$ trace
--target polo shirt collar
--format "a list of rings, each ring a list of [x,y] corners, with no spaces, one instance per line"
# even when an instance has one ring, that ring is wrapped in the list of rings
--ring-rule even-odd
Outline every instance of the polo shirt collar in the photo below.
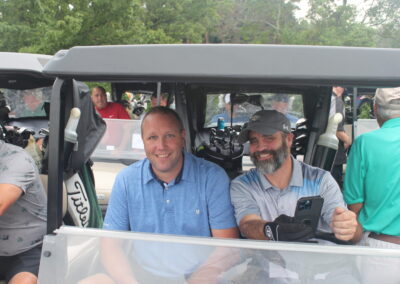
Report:
[[[303,185],[303,177],[301,163],[297,160],[292,157],[294,156],[291,156],[291,157],[293,164],[293,169],[291,178],[289,183],[288,188],[293,186],[298,187],[304,186]],[[257,170],[263,189],[265,190],[269,189],[273,187],[265,176]]]
[[[291,157],[293,162],[293,170],[291,179],[289,185],[290,186],[302,187],[303,185],[303,173],[302,169],[301,162]]]

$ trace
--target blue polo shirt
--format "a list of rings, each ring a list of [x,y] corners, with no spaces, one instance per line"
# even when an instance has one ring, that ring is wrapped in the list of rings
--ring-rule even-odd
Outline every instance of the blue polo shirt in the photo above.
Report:
[[[137,232],[142,232],[197,236],[211,236],[211,229],[228,229],[236,226],[233,210],[230,200],[229,187],[229,178],[223,169],[215,164],[196,157],[191,154],[185,152],[183,172],[179,178],[167,184],[160,183],[152,173],[149,160],[145,159],[135,163],[126,168],[119,173],[114,184],[103,227],[112,230],[129,230]]]

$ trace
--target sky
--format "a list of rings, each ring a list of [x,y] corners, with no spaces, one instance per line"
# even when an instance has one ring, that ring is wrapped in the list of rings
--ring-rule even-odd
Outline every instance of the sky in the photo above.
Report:
[[[357,5],[358,9],[358,10],[362,11],[369,5],[366,5],[374,0],[347,0],[349,5],[350,4],[353,5]],[[301,10],[296,13],[296,15],[299,18],[305,17],[306,14],[308,9],[308,0],[301,0],[299,5],[300,9]],[[338,4],[342,3],[342,0],[336,0],[334,1]]]

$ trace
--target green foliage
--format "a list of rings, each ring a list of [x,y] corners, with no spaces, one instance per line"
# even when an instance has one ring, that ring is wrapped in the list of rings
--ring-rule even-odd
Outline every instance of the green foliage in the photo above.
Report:
[[[377,36],[376,41],[378,47],[400,47],[400,20],[399,16],[400,10],[400,1],[396,0],[381,0],[379,1],[374,1],[374,5],[369,8],[365,16],[365,22],[367,22],[372,26],[376,28],[377,32]]]
[[[359,113],[358,118],[361,119],[369,119],[371,118],[371,114],[372,110],[370,104],[368,103],[363,103],[359,108]]]
[[[339,46],[374,46],[373,38],[374,36],[374,31],[372,28],[357,22],[357,11],[355,6],[347,5],[338,5],[335,1],[317,0],[309,0],[310,5],[310,9],[307,16],[309,20],[307,23],[303,22],[304,29],[298,39],[299,44],[300,43],[316,45]]]
[[[267,1],[255,0],[245,0],[239,1],[229,0],[219,1],[218,11],[220,22],[213,34],[213,38],[215,42],[246,43],[283,43],[282,36],[286,29],[292,29],[297,25],[297,21],[294,16],[294,12],[296,8],[295,1],[271,0]]]
[[[169,38],[169,42],[178,43],[200,43],[204,42],[209,29],[216,24],[217,16],[214,1],[208,0],[145,0],[145,14],[143,20],[146,26],[151,30],[157,30],[162,31]]]
[[[365,1],[364,13],[359,7],[348,4],[346,0],[340,2],[331,0],[309,0],[309,10],[305,19],[299,19],[295,16],[300,0],[115,0],[0,0],[0,51],[31,52],[53,54],[61,49],[66,49],[76,45],[141,44],[174,43],[249,43],[272,44],[300,44],[315,45],[400,47],[400,0]]]

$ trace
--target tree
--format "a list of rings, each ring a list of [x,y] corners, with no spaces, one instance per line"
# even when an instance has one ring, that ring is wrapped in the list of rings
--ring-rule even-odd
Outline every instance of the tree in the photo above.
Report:
[[[283,43],[288,30],[294,29],[298,23],[294,15],[297,6],[298,0],[285,1],[281,0],[271,0],[267,1],[259,0],[227,0],[223,1],[219,1],[219,7],[218,11],[220,16],[221,21],[215,33],[214,38],[215,42],[252,43]]]
[[[357,21],[357,12],[356,7],[352,5],[348,5],[346,0],[343,0],[341,4],[336,4],[336,2],[332,0],[309,0],[310,9],[307,15],[307,20],[301,23],[303,27],[297,38],[298,43],[318,45],[341,46],[375,46],[374,40],[375,30]]]
[[[142,16],[145,11],[138,1],[115,0],[111,1],[103,0],[50,0],[44,1],[34,0],[10,1],[2,0],[0,4],[0,10],[2,18],[0,29],[3,35],[0,44],[0,50],[32,52],[52,54],[61,49],[69,48],[76,45],[100,45],[105,44],[152,43],[167,42],[168,38],[163,32],[148,30],[142,20]]]
[[[366,24],[371,27],[374,27],[377,31],[378,36],[377,39],[377,46],[384,47],[400,47],[400,20],[399,16],[400,10],[400,1],[396,0],[381,0],[379,1],[373,1],[366,13],[364,17],[362,22]]]
[[[36,28],[34,28],[42,25],[44,11],[40,1],[27,0],[11,1],[2,0],[0,3],[0,32],[1,36],[0,41],[0,49],[10,51],[18,51],[21,47],[28,46],[41,37],[40,34]]]
[[[217,22],[216,3],[210,0],[145,0],[143,4],[145,11],[144,21],[149,30],[162,31],[165,35],[169,37],[170,41],[176,43],[197,43],[208,42],[208,33]]]
[[[349,46],[371,46],[400,47],[400,21],[397,16],[400,11],[400,0],[364,0],[367,8],[364,12],[344,0],[309,0],[309,11],[306,19],[296,19],[295,14],[300,0],[123,0],[0,0],[0,51],[20,51],[52,54],[61,49],[66,49],[76,45],[133,44],[158,43],[248,43],[271,44],[295,44]]]

